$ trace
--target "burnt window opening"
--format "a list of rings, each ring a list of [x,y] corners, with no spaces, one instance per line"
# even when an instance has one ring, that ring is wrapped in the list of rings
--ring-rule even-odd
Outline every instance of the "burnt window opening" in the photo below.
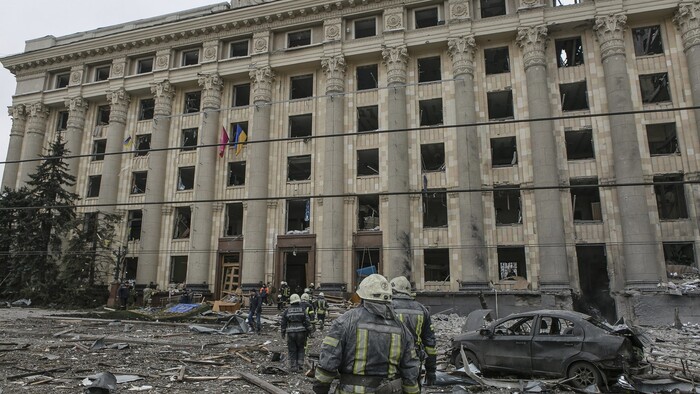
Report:
[[[311,155],[302,155],[300,156],[294,156],[288,157],[288,181],[303,181],[311,179]]]
[[[311,29],[294,32],[289,32],[287,36],[288,42],[287,48],[291,48],[310,45],[311,43]]]
[[[500,167],[513,166],[518,163],[517,144],[516,137],[512,136],[513,137],[506,137],[494,138],[490,139],[491,149],[492,167]]]
[[[124,257],[124,269],[123,278],[128,281],[133,280],[135,281],[137,276],[138,262],[138,257]]]
[[[174,229],[173,238],[176,239],[182,239],[189,238],[190,233],[191,221],[191,211],[190,207],[177,207],[175,213]]]
[[[70,79],[70,73],[68,72],[66,73],[56,74],[55,79],[55,89],[58,89],[68,87]]]
[[[506,185],[504,186],[498,186],[494,187],[494,204],[496,223],[498,225],[522,224],[521,199],[521,193],[518,185]]]
[[[576,38],[561,39],[555,40],[555,51],[557,58],[557,63],[559,68],[580,66],[584,64],[584,55],[582,41],[581,37],[574,37]]]
[[[379,196],[375,194],[371,195],[358,195],[358,229],[366,231],[371,230],[379,230]]]
[[[147,177],[148,171],[144,171],[142,172],[133,172],[132,177],[131,194],[142,194],[146,192],[147,181]]]
[[[660,26],[658,26],[653,26],[637,28],[632,29],[632,34],[635,51],[635,56],[646,56],[658,54],[663,54],[663,45]]]
[[[485,69],[486,75],[498,74],[502,73],[506,73],[510,72],[509,55],[509,47],[499,47],[497,48],[492,48],[484,49]]]
[[[104,160],[104,154],[106,151],[106,139],[99,139],[93,141],[92,157],[92,161],[100,161]]]
[[[379,149],[368,149],[364,150],[357,150],[357,176],[374,176],[379,175]]]
[[[98,108],[97,119],[97,125],[107,125],[109,124],[110,114],[111,110],[109,105],[105,105],[103,106],[99,106]]]
[[[243,215],[243,204],[239,202],[240,203],[230,203],[226,204],[225,231],[224,237],[233,237],[242,235]]]
[[[447,195],[444,189],[436,189],[432,190],[426,190],[422,193],[423,215],[423,228],[440,228],[448,226],[448,218]]]
[[[357,91],[375,89],[378,87],[378,67],[376,63],[371,65],[360,66],[356,68],[357,86]]]
[[[676,154],[680,152],[679,148],[675,123],[663,123],[659,124],[650,124],[646,125],[648,144],[651,156]]]
[[[586,81],[579,81],[581,82],[568,83],[559,85],[561,102],[562,104],[562,111],[570,111],[585,110],[589,109]]]
[[[178,170],[178,178],[177,191],[191,190],[194,189],[195,173],[195,167],[180,167]]]
[[[310,137],[312,134],[312,130],[313,118],[311,113],[306,114],[291,116],[289,118],[289,136],[292,138],[297,138]]]
[[[493,120],[513,118],[514,117],[512,91],[510,90],[501,91],[487,92],[487,100],[489,120]]]
[[[481,18],[487,18],[497,16],[506,15],[506,7],[505,0],[480,0]]]
[[[423,82],[440,81],[442,77],[441,76],[441,60],[439,56],[434,56],[436,57],[421,58],[417,60],[418,72],[419,76],[418,81],[422,83]]]
[[[200,112],[201,104],[201,91],[197,91],[195,92],[191,92],[185,93],[184,106],[184,110],[182,111],[186,114]]]
[[[139,114],[138,119],[139,121],[144,120],[150,120],[154,118],[155,103],[155,99],[142,99],[139,104]]]
[[[310,226],[311,210],[311,199],[291,199],[287,201],[287,232],[302,231],[308,231]]]
[[[440,248],[438,249],[424,249],[424,277],[426,282],[449,282],[450,278],[450,268],[449,249],[445,248]]]
[[[374,105],[375,106],[357,107],[358,127],[357,131],[359,132],[374,131],[379,129],[378,116],[378,106]]]
[[[694,276],[697,277],[698,270],[696,265],[694,247],[692,242],[663,242],[663,249],[667,273],[668,278],[683,278],[687,275],[690,277]]]
[[[142,210],[129,210],[128,213],[127,225],[128,227],[128,241],[136,240],[140,240],[142,224]]]
[[[99,197],[99,195],[101,184],[101,175],[88,176],[86,197],[89,198]]]
[[[580,179],[570,179],[570,186],[571,201],[574,221],[602,221],[601,203],[598,182],[597,178],[584,178]]]
[[[642,99],[643,104],[666,102],[671,101],[671,98],[669,88],[668,73],[658,73],[656,74],[641,75],[639,76]]]
[[[682,175],[673,174],[667,175],[654,176],[653,180],[654,184],[654,188],[659,216],[660,220],[688,219],[688,213]]]
[[[60,111],[58,114],[57,122],[56,131],[63,131],[67,130],[68,124],[69,112],[67,111]]]
[[[428,126],[443,125],[443,114],[442,99],[438,98],[436,99],[423,100],[419,101],[420,121],[420,126]]]
[[[249,40],[243,40],[241,41],[237,41],[230,43],[229,56],[230,58],[243,57],[248,56],[249,52]]]
[[[107,65],[108,66],[104,66],[96,67],[95,70],[94,81],[97,82],[101,81],[105,81],[109,79],[111,68],[111,66]]]
[[[227,186],[241,186],[245,184],[246,161],[240,161],[238,162],[230,162],[228,166],[228,177]]]
[[[424,28],[429,27],[436,26],[440,24],[438,11],[438,7],[434,7],[425,9],[415,10],[414,14],[415,18],[415,25],[416,29]]]
[[[356,39],[376,36],[376,18],[372,17],[373,18],[369,18],[355,21],[354,24],[354,38]]]
[[[583,129],[579,130],[565,131],[566,148],[567,158],[569,161],[574,160],[582,160],[595,158],[592,129]]]
[[[198,130],[199,129],[195,128],[182,129],[182,141],[181,145],[182,151],[189,151],[196,150],[198,138]]]
[[[421,144],[421,163],[423,172],[445,172],[445,150],[444,143],[434,143],[432,144]]]
[[[193,50],[188,50],[182,51],[181,56],[181,66],[185,66],[196,65],[199,63],[199,49],[191,49]]]
[[[313,74],[297,76],[290,78],[290,99],[301,99],[308,98],[313,96]]]
[[[188,256],[172,256],[171,259],[170,275],[169,278],[170,283],[185,283],[186,281],[187,274]]]
[[[525,251],[524,247],[498,247],[497,249],[499,274],[499,280],[508,279],[518,277],[527,278]]]
[[[146,156],[150,150],[151,144],[151,134],[136,135],[136,141],[135,148],[136,146],[135,156],[137,157],[142,156]]]
[[[149,58],[145,58],[139,59],[137,60],[136,73],[138,74],[149,73],[153,71],[153,66],[154,62],[152,57],[147,57]]]
[[[250,103],[250,84],[243,84],[239,85],[235,85],[233,92],[233,106],[236,107],[248,106]]]

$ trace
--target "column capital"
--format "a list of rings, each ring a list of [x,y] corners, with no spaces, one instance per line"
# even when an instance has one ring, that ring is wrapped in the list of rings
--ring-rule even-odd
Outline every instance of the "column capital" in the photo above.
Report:
[[[625,55],[624,39],[623,36],[626,25],[627,18],[625,14],[620,13],[602,16],[597,16],[595,19],[594,29],[601,48],[601,56],[602,60],[614,55]]]
[[[64,104],[71,112],[75,112],[79,113],[82,111],[83,115],[88,108],[88,101],[80,96],[69,98],[65,99]]]
[[[407,72],[406,68],[409,57],[406,44],[393,47],[383,47],[382,52],[383,64],[387,67],[388,75],[388,85],[405,84],[407,76],[406,77]]]
[[[150,89],[151,92],[154,96],[155,102],[154,115],[163,116],[170,116],[172,112],[172,103],[175,93],[175,88],[167,79],[153,84]]]
[[[69,109],[69,115],[67,125],[68,130],[76,130],[82,132],[85,125],[85,118],[86,112],[88,108],[88,102],[82,97],[78,96],[73,98],[67,99],[65,100],[65,104]]]
[[[221,105],[221,97],[223,86],[223,80],[218,73],[213,73],[209,74],[201,74],[198,79],[199,86],[202,87],[202,110],[211,109],[218,109]]]
[[[685,51],[696,45],[700,44],[700,0],[695,0],[686,4],[680,4],[673,20],[677,28],[681,33],[683,43]]]
[[[516,42],[523,52],[523,58],[525,70],[533,66],[541,66],[546,67],[546,58],[545,49],[548,31],[547,27],[544,25],[538,25],[536,26],[519,28],[517,33]]]
[[[38,102],[40,103],[35,103],[28,106],[28,119],[27,134],[38,134],[43,136],[45,134],[46,124],[50,111],[48,107],[42,103]]]
[[[49,109],[45,104],[38,102],[40,103],[35,103],[28,106],[28,111],[27,116],[31,118],[47,118],[49,114]]]
[[[341,39],[342,19],[340,18],[332,18],[330,19],[324,20],[324,42],[337,41]]]
[[[19,120],[26,120],[27,116],[28,115],[26,106],[23,104],[18,104],[16,105],[7,107],[8,111],[8,115],[12,117],[14,121]]]
[[[448,53],[452,59],[453,69],[453,75],[456,77],[464,74],[473,75],[474,71],[474,57],[476,49],[476,44],[474,35],[454,37],[448,38]]]
[[[344,56],[341,54],[338,55],[330,56],[325,56],[321,58],[321,65],[327,79],[326,88],[326,93],[340,93],[344,91],[344,85],[345,73],[347,68]]]
[[[263,101],[267,102],[271,101],[271,85],[275,78],[275,74],[269,66],[263,66],[250,71],[249,73],[253,86],[253,102]]]
[[[124,88],[120,88],[114,91],[108,91],[107,100],[110,105],[110,113],[109,122],[112,123],[114,122],[124,124],[126,123],[126,115],[127,109],[131,99],[127,92]]]

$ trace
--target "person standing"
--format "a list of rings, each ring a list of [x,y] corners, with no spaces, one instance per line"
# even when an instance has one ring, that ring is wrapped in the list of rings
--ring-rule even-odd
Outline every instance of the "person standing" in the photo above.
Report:
[[[129,289],[125,283],[121,283],[120,287],[118,288],[117,295],[120,302],[120,305],[121,309],[126,310],[129,297]]]
[[[259,295],[257,290],[254,288],[250,290],[250,303],[249,308],[248,323],[252,331],[255,331],[258,335],[261,331],[261,323],[262,301],[261,297]]]
[[[415,341],[415,347],[421,361],[424,361],[426,373],[426,385],[430,386],[435,384],[436,374],[436,341],[432,325],[430,314],[426,307],[414,299],[410,281],[404,276],[399,276],[390,281],[391,288],[393,293],[392,298],[392,303],[394,311],[411,332]]]
[[[290,300],[291,290],[286,281],[282,281],[280,287],[280,299],[281,303],[278,303],[278,309],[281,310],[284,305]]]
[[[305,293],[300,296],[301,302],[301,306],[309,318],[314,329],[315,331],[315,311],[314,306],[312,302],[308,293]]]
[[[262,284],[261,288],[260,289],[260,294],[262,305],[267,305],[268,301],[268,288],[266,284]]]
[[[290,372],[294,373],[298,372],[302,369],[304,364],[305,348],[308,333],[311,331],[311,324],[307,315],[301,305],[299,295],[293,294],[290,300],[290,306],[283,312],[281,322],[281,335],[284,340],[286,335],[288,352],[290,363]]]
[[[392,294],[388,280],[380,274],[373,274],[362,280],[356,293],[363,300],[360,306],[346,312],[334,321],[322,343],[319,361],[316,369],[313,390],[315,394],[327,394],[335,377],[340,374],[340,381],[336,392],[341,394],[369,392],[377,394],[400,392],[407,394],[415,394],[420,393],[418,382],[420,363],[415,352],[414,341],[409,331],[397,318],[391,308]]]
[[[321,331],[324,329],[326,312],[328,309],[328,304],[326,300],[323,292],[319,292],[317,299],[313,302],[314,308],[316,312],[316,321],[319,326]]]

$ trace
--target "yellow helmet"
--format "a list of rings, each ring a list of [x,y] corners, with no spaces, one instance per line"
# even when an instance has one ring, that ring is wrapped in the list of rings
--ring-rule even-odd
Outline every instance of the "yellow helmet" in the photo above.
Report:
[[[411,285],[408,279],[404,276],[394,277],[390,282],[391,288],[394,293],[400,293],[411,296],[412,294],[411,289]]]
[[[390,302],[392,298],[392,293],[389,282],[385,277],[379,274],[373,274],[363,279],[358,288],[357,293],[360,298],[365,300],[381,302]]]
[[[300,303],[300,299],[299,295],[295,294],[292,294],[290,297],[290,304],[293,304]]]

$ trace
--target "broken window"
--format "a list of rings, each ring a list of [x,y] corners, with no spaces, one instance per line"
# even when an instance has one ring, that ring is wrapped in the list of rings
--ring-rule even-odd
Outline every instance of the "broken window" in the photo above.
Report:
[[[290,99],[301,99],[311,97],[313,96],[313,74],[297,76],[290,78],[290,83],[291,87],[290,92]]]
[[[111,66],[107,65],[103,66],[95,67],[94,76],[94,80],[95,82],[104,81],[108,80],[110,75]]]
[[[132,280],[136,280],[138,265],[138,257],[124,257],[124,266],[123,279],[128,281]]]
[[[686,203],[685,192],[682,175],[673,174],[667,175],[654,176],[653,181],[659,216],[661,220],[688,219],[688,212]]]
[[[415,10],[414,14],[415,18],[415,25],[416,29],[430,27],[439,25],[438,11],[438,7],[430,7],[432,8],[427,8]]]
[[[201,105],[201,91],[197,91],[195,92],[191,92],[185,93],[184,106],[183,113],[187,114],[192,113],[196,113],[200,111]]]
[[[570,179],[571,188],[570,189],[573,216],[574,221],[602,221],[601,203],[597,178],[584,178],[582,179]]]
[[[153,99],[141,99],[139,105],[139,114],[138,119],[139,121],[144,120],[149,120],[154,118],[155,100]]]
[[[481,18],[485,18],[497,16],[506,15],[506,7],[505,0],[480,0]]]
[[[422,172],[432,172],[445,171],[445,152],[444,143],[435,143],[431,144],[421,144],[421,156]]]
[[[515,166],[518,162],[517,147],[516,136],[508,137],[493,138],[490,140],[491,146],[492,167]]]
[[[145,58],[137,59],[136,72],[138,74],[149,73],[153,71],[153,63],[154,65],[153,57],[149,57]]]
[[[489,48],[484,50],[485,67],[485,71],[486,75],[498,74],[502,73],[506,73],[510,72],[509,57],[509,48],[507,47]]]
[[[199,129],[195,128],[182,129],[182,139],[181,146],[183,151],[187,151],[196,150],[198,135],[198,130]]]
[[[587,94],[587,88],[586,81],[579,81],[581,82],[568,83],[559,85],[561,102],[562,104],[562,111],[567,111],[586,110],[589,108]]]
[[[239,41],[231,42],[229,48],[229,57],[231,58],[248,56],[249,52],[249,40],[243,40]]]
[[[503,91],[499,91],[487,92],[488,115],[490,120],[513,118],[513,109],[512,90],[505,90]]]
[[[534,317],[530,316],[526,316],[524,317],[518,317],[506,320],[494,327],[493,335],[502,336],[531,336],[532,328],[533,330]]]
[[[448,226],[447,203],[447,194],[444,189],[427,190],[425,188],[422,194],[423,214],[423,228],[435,228],[446,227]]]
[[[191,219],[191,207],[177,207],[175,211],[174,233],[173,236],[174,239],[182,239],[189,238],[190,233]]]
[[[294,32],[288,33],[287,38],[288,43],[287,48],[291,48],[309,45],[311,44],[311,29]]]
[[[434,56],[436,57],[421,58],[417,60],[418,70],[419,76],[417,81],[421,82],[441,81],[441,60],[439,56]]]
[[[240,161],[238,162],[230,162],[228,166],[228,179],[227,186],[240,186],[245,184],[246,161]]]
[[[186,281],[188,260],[188,256],[171,256],[170,278],[169,276],[170,283],[185,283]]]
[[[311,179],[311,155],[302,155],[300,156],[294,156],[288,157],[288,181],[303,181]]]
[[[697,272],[693,242],[663,242],[663,248],[664,256],[668,278],[683,278],[687,275],[697,277]]]
[[[583,129],[581,130],[577,130],[565,131],[566,148],[567,158],[569,160],[578,160],[591,159],[595,158],[593,140],[592,129]]]
[[[54,88],[56,89],[63,88],[67,87],[69,85],[70,77],[70,72],[66,72],[64,73],[60,73],[55,75],[55,84]]]
[[[94,175],[88,177],[86,198],[99,197],[99,193],[101,185],[101,175]]]
[[[499,279],[505,279],[519,277],[527,278],[525,252],[524,247],[498,247],[497,251],[499,267]]]
[[[663,45],[660,26],[656,26],[653,26],[637,28],[632,29],[632,34],[635,51],[636,56],[646,56],[658,54],[663,54]]]
[[[449,249],[445,248],[435,249],[424,249],[424,280],[427,282],[449,282],[450,278],[450,268]]]
[[[107,125],[109,124],[110,114],[110,107],[109,105],[105,105],[103,106],[99,106],[98,108],[97,119],[97,125]]]
[[[195,172],[195,166],[189,167],[180,167],[178,170],[178,180],[177,189],[178,191],[191,190],[194,188]]]
[[[420,126],[428,126],[443,125],[443,112],[442,101],[441,97],[436,99],[422,100],[419,101],[420,118]]]
[[[92,151],[93,155],[92,157],[92,161],[100,161],[104,160],[104,154],[106,151],[106,139],[99,139],[93,141],[93,147]]]
[[[142,223],[142,210],[128,210],[128,221],[127,225],[128,227],[128,241],[136,240],[140,240]]]
[[[137,172],[133,172],[132,177],[131,194],[142,194],[146,192],[147,178],[148,171],[141,171]]]
[[[310,213],[311,205],[311,199],[291,199],[287,201],[287,232],[300,231],[308,231],[310,225],[311,211]]]
[[[378,105],[373,105],[375,106],[357,107],[358,121],[358,127],[357,131],[359,132],[374,131],[379,129],[378,120]]]
[[[374,176],[379,175],[379,149],[368,149],[364,150],[357,150],[357,176]]]
[[[312,135],[312,114],[308,114],[289,116],[289,136],[292,138],[297,138],[308,137]]]
[[[521,193],[518,185],[503,185],[494,187],[494,204],[496,223],[498,225],[522,224],[521,203]]]
[[[68,123],[68,119],[69,115],[68,111],[60,111],[58,114],[56,131],[63,131],[67,129]]]
[[[375,194],[370,195],[358,195],[358,230],[379,230],[379,196]]]
[[[250,103],[250,84],[243,84],[239,85],[235,85],[233,91],[233,106],[236,107],[248,106]]]
[[[553,0],[553,6],[557,7],[558,6],[565,6],[569,5],[582,4],[583,0]]]
[[[668,73],[659,73],[655,74],[639,75],[642,101],[645,104],[671,101],[671,98],[669,88]]]
[[[357,86],[357,91],[363,90],[376,89],[378,86],[378,67],[376,63],[371,65],[360,66],[356,68]]]
[[[196,65],[199,63],[199,49],[193,49],[189,50],[185,50],[181,52],[181,66],[185,66]]]
[[[679,149],[675,123],[662,123],[658,124],[650,124],[646,125],[649,150],[652,156],[659,155],[666,155],[679,153]]]
[[[580,329],[579,333],[575,335],[574,327],[574,323],[568,320],[561,318],[549,316],[541,316],[539,329],[536,332],[537,335],[566,336],[582,335],[583,331]]]
[[[224,236],[228,237],[232,237],[242,235],[243,215],[243,204],[239,202],[237,203],[230,203],[226,204],[226,215],[225,232]]]
[[[136,147],[135,156],[137,157],[142,156],[146,156],[150,150],[151,142],[151,134],[136,135]]]
[[[373,18],[362,19],[354,22],[354,38],[356,39],[368,37],[376,36],[376,17],[371,17]]]
[[[581,37],[574,37],[576,38],[561,39],[555,40],[555,51],[557,58],[557,63],[559,68],[578,66],[584,64],[584,55]]]

